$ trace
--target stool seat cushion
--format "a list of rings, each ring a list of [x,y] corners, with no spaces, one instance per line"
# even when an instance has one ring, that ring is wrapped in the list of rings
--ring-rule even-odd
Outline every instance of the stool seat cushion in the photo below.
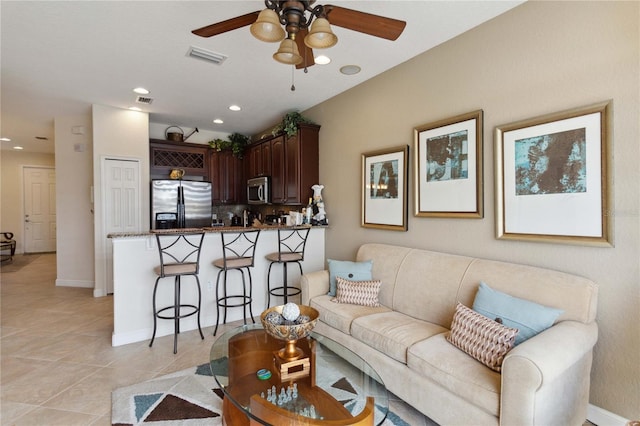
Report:
[[[226,269],[237,269],[247,267],[251,267],[254,260],[250,257],[238,257],[234,258],[226,258]],[[221,269],[225,269],[225,262],[222,258],[213,261],[213,265]]]
[[[275,253],[271,253],[265,256],[268,261],[275,262],[295,262],[303,260],[302,254],[298,253],[283,253],[280,255],[276,251]]]
[[[171,263],[164,265],[164,276],[188,275],[197,273],[197,263]],[[162,275],[162,270],[161,266],[154,267],[154,272],[158,275]]]

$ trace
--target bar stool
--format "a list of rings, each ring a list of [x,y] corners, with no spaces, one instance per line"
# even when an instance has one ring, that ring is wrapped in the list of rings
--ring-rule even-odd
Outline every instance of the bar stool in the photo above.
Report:
[[[278,252],[267,254],[265,258],[271,262],[269,266],[267,279],[268,295],[268,306],[269,308],[271,296],[284,297],[284,304],[288,303],[288,298],[300,294],[301,290],[298,288],[288,286],[287,267],[289,263],[296,263],[300,270],[300,274],[303,274],[301,262],[304,260],[304,254],[307,238],[310,230],[309,226],[304,228],[284,229],[278,229]],[[283,286],[271,287],[270,279],[271,269],[274,264],[281,264],[283,267]]]
[[[177,336],[180,332],[180,319],[197,314],[198,329],[203,340],[204,338],[200,324],[201,290],[198,274],[200,254],[204,236],[204,232],[156,234],[156,238],[161,264],[153,269],[158,276],[155,282],[153,294],[153,301],[154,323],[153,334],[149,347],[153,345],[157,328],[157,318],[174,320],[174,354],[177,354]],[[174,277],[174,304],[158,309],[156,301],[158,286],[161,278]],[[182,276],[194,276],[198,294],[197,305],[181,303],[181,280]]]
[[[223,324],[226,324],[227,312],[227,308],[238,307],[243,306],[243,312],[244,324],[247,325],[247,318],[246,309],[248,305],[251,319],[255,323],[252,311],[252,280],[250,268],[254,266],[254,258],[255,250],[260,231],[260,229],[243,231],[224,231],[220,233],[222,244],[223,257],[213,261],[213,265],[221,270],[217,274],[216,287],[216,302],[217,306],[216,325],[213,335],[215,336],[218,329],[220,313],[220,308],[224,308]],[[233,270],[239,271],[242,278],[242,293],[228,293],[228,282],[227,278],[228,272]],[[224,271],[224,278],[221,289],[220,278]],[[248,276],[248,288],[245,278],[245,269]],[[222,289],[222,297],[220,294]]]

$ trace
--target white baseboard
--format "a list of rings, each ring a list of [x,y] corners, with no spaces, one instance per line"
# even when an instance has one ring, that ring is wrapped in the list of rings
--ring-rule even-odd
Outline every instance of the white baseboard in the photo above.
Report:
[[[67,287],[90,288],[94,288],[94,283],[93,281],[83,280],[63,280],[57,279],[56,282],[56,286]]]
[[[630,421],[618,415],[596,406],[589,403],[587,413],[587,420],[594,424],[598,426],[624,426]]]
[[[117,346],[144,341],[149,341],[153,332],[152,327],[147,329],[141,329],[122,333],[112,333],[112,346],[116,347]],[[158,325],[158,329],[156,333],[156,338],[174,334],[173,333],[173,327],[171,322],[165,321],[159,321]],[[204,329],[210,327],[215,326],[215,322],[213,318],[204,319],[204,317],[201,322],[201,328]],[[197,330],[197,324],[181,323],[181,332]],[[206,334],[204,330],[202,332]]]

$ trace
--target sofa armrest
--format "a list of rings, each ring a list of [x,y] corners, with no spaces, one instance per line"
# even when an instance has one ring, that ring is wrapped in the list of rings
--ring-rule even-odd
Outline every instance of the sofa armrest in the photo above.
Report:
[[[563,321],[515,347],[506,356],[502,366],[501,407],[500,421],[501,425],[526,425],[541,424],[552,419],[554,415],[563,416],[563,420],[555,417],[554,424],[580,424],[585,418],[579,419],[588,402],[590,368],[593,348],[597,340],[598,331],[596,322],[586,324],[574,321]]]
[[[329,272],[326,270],[322,270],[303,274],[300,281],[301,291],[301,303],[304,305],[309,305],[309,301],[314,297],[328,293],[329,289]]]

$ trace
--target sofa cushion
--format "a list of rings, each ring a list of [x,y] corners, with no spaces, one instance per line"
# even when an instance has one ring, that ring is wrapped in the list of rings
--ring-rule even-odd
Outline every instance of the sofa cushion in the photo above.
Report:
[[[347,304],[339,304],[332,301],[332,297],[327,295],[323,295],[312,298],[309,305],[319,311],[319,320],[335,328],[350,336],[352,323],[357,318],[373,314],[390,311],[390,308],[382,305],[377,307],[373,307]]]
[[[368,280],[372,280],[372,260],[362,261],[363,262],[341,261],[328,259],[329,272],[330,278],[330,287],[328,295],[335,297],[336,295],[336,277],[340,276],[340,277],[355,281]]]
[[[336,279],[337,284],[336,297],[331,300],[335,302],[375,307],[380,305],[378,299],[378,295],[382,281],[377,280],[361,281],[351,281],[338,276]]]
[[[447,335],[446,339],[455,346],[495,371],[500,372],[504,357],[513,346],[518,329],[507,327],[470,309],[458,302],[451,327],[451,331]]]
[[[351,327],[351,335],[357,339],[400,362],[406,363],[407,348],[417,342],[448,330],[438,325],[416,319],[395,311],[390,311],[360,317],[353,320]]]
[[[515,346],[552,326],[554,322],[563,311],[562,310],[546,306],[527,300],[515,297],[493,289],[483,282],[481,282],[473,304],[473,310],[483,315],[492,319],[501,318],[504,325],[510,327],[519,329],[515,342]]]
[[[435,382],[451,393],[464,399],[495,416],[499,416],[499,407],[501,387],[501,374],[490,369],[450,344],[446,339],[446,333],[441,333],[412,345],[407,352],[407,364],[409,368]]]

